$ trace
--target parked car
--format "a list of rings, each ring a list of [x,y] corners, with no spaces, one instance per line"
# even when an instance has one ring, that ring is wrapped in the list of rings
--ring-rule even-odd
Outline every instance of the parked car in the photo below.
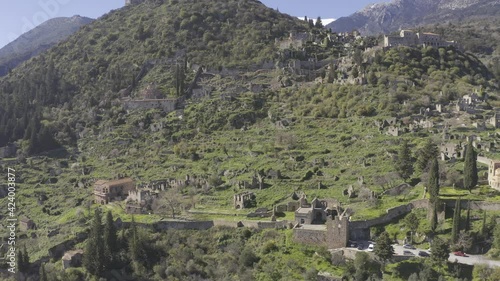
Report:
[[[419,251],[418,254],[419,256],[424,257],[429,257],[430,255],[430,254],[424,251]]]
[[[412,252],[408,250],[404,250],[403,253],[403,255],[412,256],[416,255]]]
[[[358,245],[357,242],[354,242],[350,241],[349,243],[349,247],[355,248],[359,246]]]
[[[358,244],[358,248],[356,249],[360,250],[363,250],[364,246],[363,243],[359,243],[361,244]]]
[[[456,257],[457,256],[468,257],[464,252],[460,251],[457,251],[453,253]]]
[[[413,245],[409,244],[405,244],[404,246],[403,244],[403,248],[408,249],[416,249]]]
[[[374,245],[372,244],[370,244],[367,249],[367,250],[371,252],[372,251],[374,250]]]

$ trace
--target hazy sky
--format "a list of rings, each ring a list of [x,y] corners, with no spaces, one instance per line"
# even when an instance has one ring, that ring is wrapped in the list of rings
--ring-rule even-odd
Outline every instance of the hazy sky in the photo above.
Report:
[[[94,18],[97,18],[111,10],[119,8],[124,5],[124,0],[0,0],[0,47],[2,47],[30,29],[53,17],[64,17],[78,15]],[[279,8],[280,11],[295,16],[315,18],[320,15],[323,18],[336,18],[349,15],[371,3],[378,2],[386,2],[390,0],[353,0],[349,1],[339,0],[262,0],[260,1],[272,8]],[[209,0],[199,0],[202,1],[211,1]]]

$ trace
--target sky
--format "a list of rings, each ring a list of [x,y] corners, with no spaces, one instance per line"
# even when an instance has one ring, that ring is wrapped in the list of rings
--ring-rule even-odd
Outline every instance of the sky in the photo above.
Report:
[[[58,17],[69,17],[74,15],[78,15],[93,18],[97,18],[110,11],[124,6],[124,0],[0,0],[0,48],[36,26],[51,18]],[[339,0],[261,0],[261,2],[272,8],[279,9],[279,11],[294,16],[301,17],[306,16],[314,19],[319,16],[323,19],[337,18],[349,15],[371,3],[382,2],[387,2],[390,0],[353,0],[349,1]],[[202,1],[211,1],[209,0],[199,0]]]

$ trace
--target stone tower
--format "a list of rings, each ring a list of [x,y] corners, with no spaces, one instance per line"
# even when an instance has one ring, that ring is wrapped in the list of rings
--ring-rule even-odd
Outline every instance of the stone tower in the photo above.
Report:
[[[331,217],[328,218],[326,224],[327,224],[326,241],[326,245],[328,249],[342,248],[347,246],[349,238],[349,223],[348,218],[344,213],[343,215]]]
[[[125,0],[125,4],[126,6],[131,5],[137,5],[145,1],[146,0]]]

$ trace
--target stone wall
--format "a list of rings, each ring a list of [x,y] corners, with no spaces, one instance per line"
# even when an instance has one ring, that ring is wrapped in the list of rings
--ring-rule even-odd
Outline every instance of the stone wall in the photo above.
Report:
[[[309,244],[313,245],[326,246],[326,230],[324,231],[308,229],[295,228],[293,231],[293,238],[295,242],[300,243]]]
[[[215,222],[211,221],[161,221],[163,222],[158,222],[154,224],[153,225],[154,229],[158,231],[162,231],[172,229],[183,230],[187,229],[192,230],[206,230],[213,227]]]
[[[496,202],[476,201],[470,201],[470,209],[473,210],[477,210],[496,211],[500,211],[500,202]],[[456,200],[452,199],[444,199],[446,200],[442,200],[446,205],[446,207],[450,208],[454,208]],[[465,200],[461,200],[461,209],[464,210],[468,208],[469,201]]]
[[[126,110],[149,109],[161,109],[167,113],[174,111],[177,109],[177,105],[179,101],[178,99],[146,99],[144,100],[128,100],[124,101],[124,107]]]

